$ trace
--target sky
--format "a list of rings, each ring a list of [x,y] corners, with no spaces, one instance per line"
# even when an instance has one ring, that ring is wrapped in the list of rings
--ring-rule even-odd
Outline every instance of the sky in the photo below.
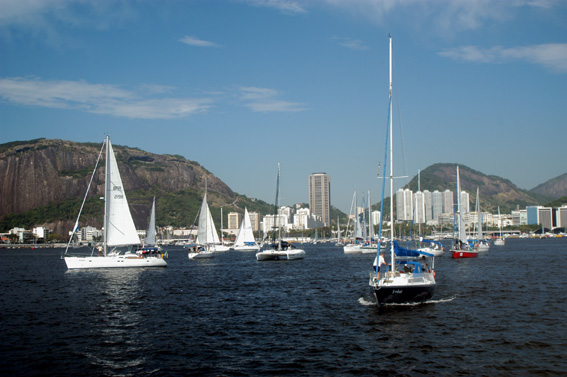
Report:
[[[392,35],[394,56],[394,176],[408,176],[396,180],[396,188],[407,183],[418,171],[436,163],[457,163],[490,175],[503,177],[525,190],[567,172],[567,1],[556,0],[347,0],[152,0],[107,1],[65,0],[0,0],[0,143],[41,138],[101,143],[108,133],[114,145],[125,145],[154,153],[181,155],[205,167],[238,193],[274,203],[278,161],[281,165],[280,204],[287,205],[308,201],[308,175],[323,171],[331,177],[331,204],[349,214],[354,191],[371,193],[373,203],[381,198],[381,181],[376,177],[379,169],[383,171],[389,95],[388,35]]]

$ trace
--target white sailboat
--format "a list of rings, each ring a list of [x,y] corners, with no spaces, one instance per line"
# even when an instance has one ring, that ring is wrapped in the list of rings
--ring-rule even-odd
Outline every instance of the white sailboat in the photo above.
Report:
[[[432,254],[401,248],[394,239],[394,221],[391,221],[390,238],[390,265],[379,269],[370,273],[369,284],[373,291],[379,305],[398,303],[413,303],[426,301],[432,297],[436,286],[435,275],[433,270],[434,258]],[[394,219],[393,207],[394,179],[393,149],[392,92],[392,38],[389,36],[390,50],[389,122],[389,137],[390,167],[389,175],[390,185],[390,219]],[[375,260],[379,260],[378,251]],[[383,179],[387,178],[385,173]]]
[[[457,229],[456,238],[451,248],[451,253],[453,258],[470,258],[478,256],[478,250],[473,249],[469,244],[466,235],[464,219],[464,216],[461,204],[461,196],[460,181],[459,166],[457,166],[456,179],[456,185],[457,207],[455,212]]]
[[[146,235],[143,246],[135,252],[144,254],[149,253],[161,252],[163,250],[156,243],[156,235],[155,214],[155,196],[153,200],[150,218]]]
[[[241,251],[254,251],[259,252],[260,246],[256,243],[253,232],[249,215],[246,207],[245,209],[244,216],[237,236],[234,245],[234,250]]]
[[[484,238],[482,227],[482,216],[480,210],[479,192],[479,188],[477,187],[476,205],[477,221],[478,225],[477,228],[477,238],[474,242],[474,248],[480,252],[484,252],[490,250],[490,242]]]
[[[210,258],[214,256],[215,246],[220,243],[207,201],[207,190],[205,192],[199,215],[198,232],[196,244],[189,246],[188,258],[193,259]]]
[[[160,253],[138,253],[132,252],[132,247],[141,243],[131,215],[113,149],[109,138],[107,135],[102,147],[106,145],[105,188],[105,203],[102,248],[95,254],[94,249],[90,256],[72,256],[68,254],[69,243],[63,257],[68,269],[97,268],[155,267],[166,267],[167,264]],[[82,206],[76,221],[71,238],[78,229],[79,220],[87,196],[85,195]],[[101,147],[100,153],[87,190],[87,194],[90,187],[103,151]]]
[[[278,162],[278,172],[276,186],[275,211],[274,210],[276,223],[273,229],[272,244],[264,244],[258,253],[256,253],[256,257],[257,261],[280,260],[284,260],[303,259],[306,253],[303,249],[298,249],[292,244],[281,239],[281,235],[276,236],[276,232],[280,233],[281,228],[277,223],[279,218],[278,213],[279,179],[280,181],[280,165]]]
[[[345,254],[352,254],[361,253],[362,247],[362,233],[360,225],[359,218],[357,211],[357,192],[355,189],[353,196],[349,217],[347,224],[347,232],[348,232],[350,220],[351,216],[353,219],[353,234],[349,242],[343,246],[343,250]]]
[[[499,237],[496,238],[494,242],[494,245],[497,246],[504,246],[505,244],[505,239],[502,235],[502,220],[500,214],[500,209],[498,205],[498,216],[499,228],[500,232]],[[543,232],[542,230],[542,234],[543,236]]]

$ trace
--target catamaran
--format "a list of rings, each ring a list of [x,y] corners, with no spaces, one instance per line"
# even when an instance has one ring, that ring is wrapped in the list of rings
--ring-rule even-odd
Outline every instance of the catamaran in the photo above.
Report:
[[[280,170],[280,165],[278,162],[278,172],[276,184],[276,191],[275,206],[274,210],[276,223],[274,225],[272,235],[272,244],[264,244],[258,253],[256,253],[256,257],[257,261],[278,260],[282,260],[303,259],[305,255],[305,251],[297,248],[292,244],[281,239],[281,234],[276,237],[276,232],[280,233],[281,232],[281,228],[277,222],[279,218],[278,213],[278,200],[279,192]]]
[[[162,254],[156,251],[147,253],[135,252],[134,247],[141,244],[130,211],[120,175],[117,163],[109,137],[107,135],[94,168],[80,211],[63,257],[68,269],[99,268],[153,267],[163,267],[167,266]],[[70,243],[74,235],[78,231],[80,217],[90,188],[105,146],[106,147],[105,182],[105,193],[104,200],[105,204],[103,226],[103,243],[99,250],[93,249],[90,256],[75,256],[68,253]]]
[[[416,250],[411,250],[400,247],[394,239],[394,221],[391,221],[390,238],[390,265],[384,270],[372,271],[370,275],[369,284],[373,291],[379,305],[403,303],[418,303],[430,299],[433,295],[436,284],[434,270],[434,258],[432,254]],[[392,87],[392,39],[389,35],[390,66],[389,107],[389,127],[388,131],[389,137],[390,167],[389,177],[390,181],[390,218],[394,219],[393,207],[394,209],[393,196],[394,189],[393,154]],[[377,247],[376,258],[379,259],[379,248]],[[387,147],[385,160],[387,160]],[[385,173],[383,179],[387,179]]]

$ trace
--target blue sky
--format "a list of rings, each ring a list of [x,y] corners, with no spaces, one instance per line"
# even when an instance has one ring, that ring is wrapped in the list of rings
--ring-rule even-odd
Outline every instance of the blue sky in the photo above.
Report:
[[[437,0],[328,0],[124,1],[0,0],[0,143],[44,137],[85,142],[102,142],[107,132],[114,144],[136,147],[157,154],[178,154],[200,163],[239,193],[273,202],[278,161],[282,167],[280,204],[308,202],[308,175],[314,172],[326,172],[331,178],[332,204],[348,213],[354,189],[371,192],[374,202],[380,197],[377,169],[383,161],[388,104],[388,33],[393,36],[395,77],[394,136],[396,175],[414,176],[418,171],[438,162],[461,163],[481,172],[500,176],[527,190],[567,171],[567,2],[558,0],[459,1]]]

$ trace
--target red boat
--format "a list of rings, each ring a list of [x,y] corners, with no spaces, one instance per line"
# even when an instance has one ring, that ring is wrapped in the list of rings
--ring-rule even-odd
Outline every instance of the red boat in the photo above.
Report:
[[[471,258],[479,256],[477,255],[479,254],[475,251],[459,250],[451,250],[452,258]]]

